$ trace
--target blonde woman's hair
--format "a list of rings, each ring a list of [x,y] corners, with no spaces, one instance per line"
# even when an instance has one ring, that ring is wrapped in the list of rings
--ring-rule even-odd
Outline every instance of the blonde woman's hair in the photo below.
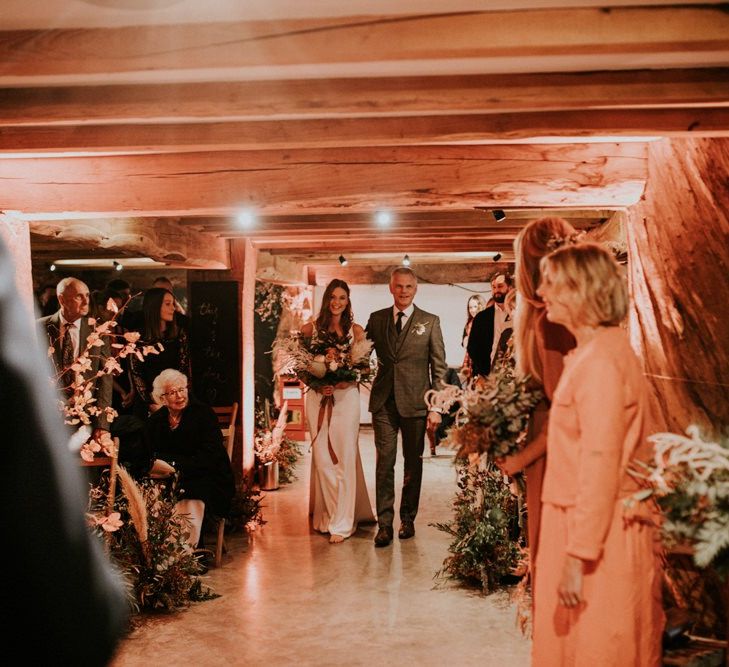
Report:
[[[621,268],[611,253],[604,247],[595,243],[581,243],[576,245],[564,246],[542,259],[540,263],[542,272],[547,271],[555,288],[569,300],[580,314],[580,324],[592,326],[615,326],[621,323],[627,315],[629,303],[627,284]]]
[[[543,370],[541,361],[536,345],[536,318],[545,305],[537,294],[540,277],[539,261],[561,243],[575,236],[576,230],[564,219],[557,217],[546,217],[531,222],[523,228],[514,242],[516,287],[519,296],[514,320],[514,354],[519,372],[524,375],[529,375],[539,383],[543,383]]]
[[[155,403],[162,405],[162,395],[165,391],[168,385],[178,383],[187,387],[188,383],[187,376],[175,369],[168,368],[164,370],[153,379],[152,396]]]

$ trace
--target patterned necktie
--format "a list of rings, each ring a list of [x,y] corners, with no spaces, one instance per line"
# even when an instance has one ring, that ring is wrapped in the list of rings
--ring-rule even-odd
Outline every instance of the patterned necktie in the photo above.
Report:
[[[66,325],[62,342],[61,353],[61,359],[62,371],[67,371],[74,362],[75,360],[73,340],[71,334],[71,329],[76,326],[72,323]]]
[[[395,326],[396,331],[398,335],[401,333],[402,329],[402,321],[404,316],[404,312],[400,311],[398,311],[397,316],[397,318]]]
[[[74,347],[71,333],[71,329],[76,325],[72,323],[67,323],[65,328],[61,346],[61,374],[59,379],[61,389],[65,389],[66,393],[70,396],[73,392],[72,384],[73,374],[70,368],[73,364],[75,360]]]

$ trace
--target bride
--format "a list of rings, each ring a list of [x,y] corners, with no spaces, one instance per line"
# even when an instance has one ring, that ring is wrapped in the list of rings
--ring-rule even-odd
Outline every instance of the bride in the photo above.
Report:
[[[360,414],[359,390],[356,382],[340,382],[309,390],[306,399],[307,419],[313,445],[310,497],[310,510],[313,516],[314,530],[330,534],[330,543],[340,543],[353,534],[359,521],[375,521],[366,485],[358,445]],[[349,349],[355,342],[364,340],[365,333],[362,327],[354,323],[347,282],[334,278],[325,289],[319,314],[315,321],[304,325],[301,332],[304,338],[310,341],[310,347],[315,348],[325,340],[334,340],[339,349]]]

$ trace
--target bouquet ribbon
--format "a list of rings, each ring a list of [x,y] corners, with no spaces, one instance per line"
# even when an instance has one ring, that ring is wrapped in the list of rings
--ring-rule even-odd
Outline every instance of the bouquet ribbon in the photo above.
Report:
[[[334,404],[334,395],[329,395],[327,396],[322,396],[319,410],[317,426],[317,433],[312,443],[312,447],[317,440],[321,431],[321,428],[325,418],[327,419],[327,447],[333,463],[336,465],[338,464],[338,459],[333,449],[330,438],[330,428],[332,412]]]

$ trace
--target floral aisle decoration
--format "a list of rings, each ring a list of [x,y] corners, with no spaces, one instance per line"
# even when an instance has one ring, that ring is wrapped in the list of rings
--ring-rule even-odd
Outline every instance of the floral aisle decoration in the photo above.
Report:
[[[509,363],[498,364],[486,378],[478,377],[463,389],[453,386],[448,386],[441,390],[430,390],[425,398],[429,408],[446,413],[455,405],[459,405],[454,424],[449,431],[446,439],[442,444],[457,449],[459,459],[471,454],[486,454],[491,461],[517,453],[524,446],[529,418],[533,410],[543,397],[543,392],[531,383],[529,377],[519,377]]]
[[[256,281],[254,309],[262,322],[271,324],[275,330],[283,312],[284,303],[283,299],[284,287],[273,283],[262,281]]]
[[[188,543],[189,525],[186,518],[175,513],[176,493],[176,479],[169,492],[164,492],[160,485],[151,479],[137,484],[123,467],[118,467],[121,492],[115,496],[113,511],[107,514],[108,477],[92,489],[89,497],[88,524],[95,533],[105,535],[111,558],[121,571],[128,583],[130,604],[135,613],[145,610],[159,610],[174,611],[192,602],[219,597],[202,584],[198,576],[201,572],[199,563]]]
[[[692,549],[694,562],[700,568],[712,567],[724,581],[729,577],[729,441],[709,441],[701,437],[699,428],[694,425],[688,428],[685,436],[672,433],[656,433],[649,438],[653,446],[653,459],[634,473],[648,482],[648,486],[629,499],[628,504],[651,498],[656,500],[663,514],[661,529],[664,541],[668,547],[689,545]]]
[[[251,533],[266,524],[262,512],[262,504],[263,496],[255,489],[253,484],[244,476],[236,486],[235,494],[232,501],[230,513],[226,525],[230,527],[231,532],[244,532]]]
[[[141,362],[148,354],[157,354],[165,349],[162,344],[137,346],[140,336],[138,332],[115,333],[117,318],[124,308],[118,308],[113,299],[109,299],[106,308],[115,314],[112,319],[101,323],[92,317],[87,318],[92,331],[82,343],[79,355],[69,367],[59,369],[51,382],[66,394],[66,399],[59,399],[59,408],[66,424],[77,429],[69,441],[69,447],[74,451],[78,451],[83,461],[92,462],[96,456],[114,456],[114,443],[108,432],[102,432],[92,439],[90,426],[94,418],[103,415],[109,423],[116,419],[117,413],[110,405],[102,409],[96,404],[93,389],[98,377],[105,375],[118,375],[123,371],[118,360],[134,354]],[[88,377],[94,357],[108,341],[114,353],[106,358],[103,365],[96,374]],[[48,357],[52,359],[56,352],[55,344],[48,347]]]
[[[430,524],[453,537],[449,549],[449,554],[436,576],[458,581],[468,586],[478,587],[483,593],[491,593],[503,586],[522,559],[522,551],[517,540],[516,510],[517,500],[504,482],[503,475],[482,456],[478,465],[470,465],[461,461],[458,465],[458,492],[453,502],[454,518],[448,522]]]
[[[286,401],[280,412],[274,427],[270,428],[270,420],[267,416],[261,416],[259,420],[260,424],[254,437],[254,448],[258,464],[261,465],[272,462],[276,462],[279,470],[278,477],[280,483],[286,484],[296,480],[295,468],[302,454],[299,443],[286,436],[285,432],[288,409]]]

